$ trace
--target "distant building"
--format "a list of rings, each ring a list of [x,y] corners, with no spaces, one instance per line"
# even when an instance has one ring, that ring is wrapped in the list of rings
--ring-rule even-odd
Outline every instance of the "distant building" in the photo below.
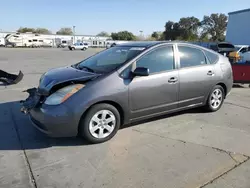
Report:
[[[250,45],[250,9],[244,9],[246,10],[241,10],[229,13],[229,18],[226,35],[226,41],[227,41],[235,45]]]

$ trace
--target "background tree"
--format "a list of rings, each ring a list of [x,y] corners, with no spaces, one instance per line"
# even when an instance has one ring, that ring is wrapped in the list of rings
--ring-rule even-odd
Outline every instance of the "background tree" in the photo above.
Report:
[[[37,28],[36,30],[35,28],[35,33],[42,34],[51,34],[52,32],[45,28]]]
[[[165,24],[165,28],[164,35],[165,40],[175,40],[180,36],[180,32],[181,32],[179,23],[173,22],[174,21],[169,21]]]
[[[179,22],[168,21],[165,25],[165,29],[164,34],[165,40],[185,40],[190,41],[197,40],[198,38],[198,29],[200,28],[201,24],[198,18],[192,17],[184,17],[179,20]]]
[[[158,32],[160,31],[156,32],[156,31],[152,33],[151,38],[155,39],[156,40],[161,40],[162,38],[162,32]]]
[[[24,27],[20,27],[17,31],[17,32],[22,33],[30,32],[34,33],[35,31],[35,29],[33,28]]]
[[[64,27],[66,28],[61,28],[60,30],[56,32],[56,34],[63,35],[73,35],[73,33],[72,28],[68,27]]]
[[[103,31],[98,34],[97,35],[97,36],[104,37],[109,37],[110,35],[110,34],[104,31]]]
[[[127,31],[121,31],[117,33],[111,33],[111,36],[113,40],[125,40],[129,41],[136,40],[136,36],[132,33]]]
[[[158,40],[154,37],[152,37],[152,35],[149,35],[145,37],[145,41],[155,41]]]
[[[202,32],[200,36],[199,37],[199,41],[208,42],[212,41],[211,40],[211,36],[209,34]]]
[[[210,35],[212,41],[224,41],[225,39],[225,33],[227,25],[228,19],[228,17],[224,14],[212,14],[209,16],[204,16],[202,23],[202,27],[203,29],[202,34],[205,35]]]

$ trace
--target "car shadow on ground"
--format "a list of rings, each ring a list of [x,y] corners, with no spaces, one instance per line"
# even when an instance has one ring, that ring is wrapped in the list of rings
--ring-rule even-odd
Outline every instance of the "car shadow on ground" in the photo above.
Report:
[[[134,123],[128,124],[121,127],[121,129],[127,128],[142,124],[152,122],[159,120],[160,120],[176,116],[179,116],[185,114],[191,114],[208,113],[201,107],[197,108],[195,108],[172,113],[159,116],[150,118],[145,120],[141,120]]]
[[[20,104],[19,100],[14,102],[0,103],[0,150],[27,150],[47,148],[55,146],[62,146],[64,147],[89,145],[90,144],[80,137],[66,138],[51,138],[38,131],[36,128],[34,128],[29,119],[28,116],[20,112]],[[185,113],[203,113],[203,110],[198,109],[191,110],[180,112],[153,118],[146,120],[123,126],[122,129],[141,124],[146,122],[150,122],[161,119],[168,118],[168,117],[181,115]]]
[[[71,138],[51,138],[45,135],[34,128],[29,119],[28,116],[20,112],[20,101],[14,101],[16,102],[0,103],[0,150],[20,150],[39,149],[46,148],[54,146],[63,146],[68,147],[66,146],[89,145],[86,141],[81,138],[77,137]]]
[[[249,88],[250,86],[250,84],[233,84],[233,88]]]

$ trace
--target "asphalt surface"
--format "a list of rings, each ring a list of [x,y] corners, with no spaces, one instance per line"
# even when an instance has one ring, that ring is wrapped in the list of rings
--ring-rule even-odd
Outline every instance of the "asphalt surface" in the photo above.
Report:
[[[32,87],[37,86],[40,77],[43,73],[51,68],[72,64],[81,60],[98,51],[97,49],[90,49],[86,51],[70,51],[62,49],[10,49],[0,48],[0,68],[10,72],[17,72],[21,69],[24,73],[24,80],[19,84],[6,87],[1,84],[0,89],[0,187],[32,188],[36,187],[41,188],[83,187],[90,188],[151,188],[155,187],[180,188],[195,188],[199,187],[212,188],[250,188],[250,182],[250,98],[250,89],[246,87],[235,87],[222,108],[217,113],[205,113],[197,109],[156,118],[123,128],[118,133],[112,140],[102,144],[94,145],[89,145],[83,140],[79,138],[52,139],[47,137],[36,130],[29,121],[27,116],[21,114],[19,101],[28,96],[22,90]]]

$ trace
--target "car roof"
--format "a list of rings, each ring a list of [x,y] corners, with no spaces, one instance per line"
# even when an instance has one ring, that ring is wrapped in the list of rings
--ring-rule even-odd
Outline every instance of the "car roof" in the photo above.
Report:
[[[126,47],[143,47],[148,48],[155,45],[163,43],[167,43],[168,42],[160,41],[140,41],[136,42],[129,42],[118,44],[115,46]]]
[[[161,44],[180,44],[178,45],[184,44],[190,46],[191,46],[204,50],[214,53],[216,53],[216,54],[218,53],[213,50],[207,47],[202,46],[191,42],[176,40],[173,41],[141,41],[135,42],[137,41],[132,42],[128,42],[120,44],[117,44],[116,47],[139,47],[148,49],[148,48]]]
[[[202,48],[203,48],[202,46],[195,44],[185,41],[180,41],[177,40],[173,41],[147,41],[129,42],[118,44],[115,46],[124,47],[140,47],[149,48],[156,45],[163,44],[186,44],[199,47]]]

